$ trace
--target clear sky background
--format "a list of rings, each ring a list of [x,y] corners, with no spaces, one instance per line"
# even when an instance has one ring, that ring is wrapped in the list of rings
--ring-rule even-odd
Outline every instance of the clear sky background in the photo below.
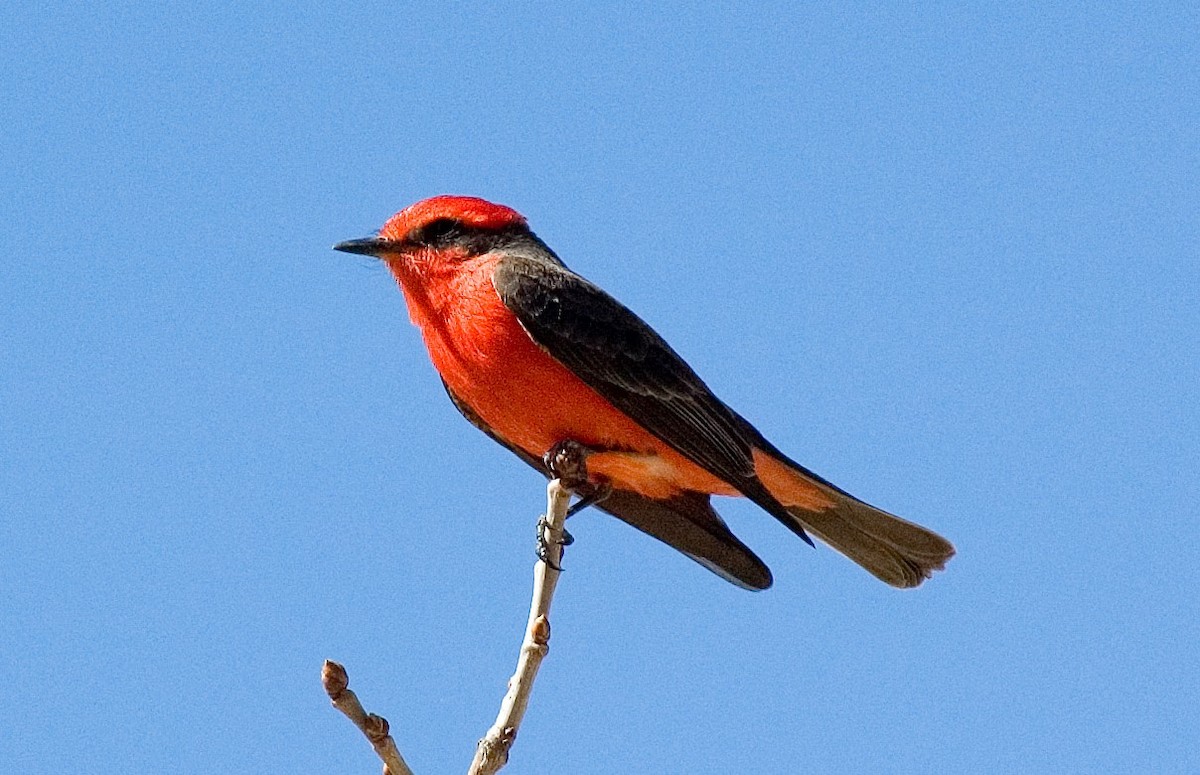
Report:
[[[460,419],[444,396],[391,277],[372,260],[331,251],[334,241],[368,235],[401,206],[436,193],[478,194],[516,207],[573,268],[604,286],[654,325],[721,395],[796,459],[869,501],[943,531],[960,554],[919,591],[893,591],[825,547],[812,550],[748,503],[722,501],[722,514],[776,572],[772,590],[749,594],[597,511],[578,516],[555,611],[553,645],[513,755],[510,773],[1192,773],[1200,771],[1199,355],[1200,321],[1200,15],[1192,4],[973,4],[836,6],[579,4],[31,3],[3,5],[0,266],[0,649],[7,687],[0,708],[0,772],[377,773],[375,754],[322,694],[321,660],[343,660],[368,708],[386,716],[417,773],[463,772],[499,704],[524,625],[543,481]]]

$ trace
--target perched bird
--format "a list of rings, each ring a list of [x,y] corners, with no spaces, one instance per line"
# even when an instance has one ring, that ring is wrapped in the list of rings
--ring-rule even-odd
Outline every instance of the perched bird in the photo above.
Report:
[[[808,531],[893,587],[916,587],[955,554],[952,545],[934,532],[870,506],[788,458],[747,421],[721,401],[667,343],[640,318],[600,288],[570,270],[513,209],[469,196],[437,196],[414,204],[391,217],[376,236],[339,243],[335,249],[383,259],[401,287],[412,322],[420,329],[431,359],[453,403],[470,422],[547,476],[553,455],[567,444],[583,451],[587,479],[576,490],[600,508],[673,547],[735,584],[750,589],[766,589],[773,581],[768,567],[729,530],[710,503],[710,495],[746,496],[809,544]]]

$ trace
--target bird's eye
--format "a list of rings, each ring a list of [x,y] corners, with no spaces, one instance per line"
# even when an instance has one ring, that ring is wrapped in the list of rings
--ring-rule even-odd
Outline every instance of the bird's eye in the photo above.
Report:
[[[438,247],[445,246],[454,240],[461,232],[460,224],[455,220],[448,218],[440,218],[414,230],[409,236],[410,241],[421,244]]]

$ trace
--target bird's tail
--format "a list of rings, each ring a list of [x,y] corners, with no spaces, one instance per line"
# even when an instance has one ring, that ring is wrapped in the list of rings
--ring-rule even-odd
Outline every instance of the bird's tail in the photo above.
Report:
[[[758,477],[769,492],[802,527],[891,586],[905,588],[918,586],[936,570],[941,570],[955,552],[954,547],[937,533],[871,506],[853,497],[773,450],[769,453],[756,450],[754,454]]]

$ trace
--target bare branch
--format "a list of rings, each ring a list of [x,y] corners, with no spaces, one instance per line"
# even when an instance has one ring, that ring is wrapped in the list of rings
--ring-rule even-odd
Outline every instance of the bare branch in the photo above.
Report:
[[[564,529],[572,492],[555,479],[547,486],[547,512],[543,525],[546,556],[535,564],[533,592],[525,636],[520,649],[516,671],[509,681],[508,689],[495,722],[478,744],[468,775],[493,775],[507,763],[509,750],[516,736],[528,705],[535,678],[541,663],[547,653],[550,634],[549,613],[561,565]]]
[[[351,720],[365,735],[384,764],[383,775],[413,775],[397,748],[389,730],[389,725],[386,719],[373,713],[367,713],[353,691],[348,688],[348,674],[341,664],[326,659],[322,672],[322,683],[334,706]]]
[[[495,722],[478,744],[468,775],[493,775],[507,763],[508,755],[526,711],[535,678],[541,663],[547,653],[550,634],[549,613],[560,570],[564,544],[565,524],[572,492],[555,478],[547,486],[547,515],[539,521],[539,533],[544,553],[535,566],[533,591],[528,622],[515,673],[509,681],[508,689]],[[348,674],[342,665],[326,659],[322,673],[322,682],[334,706],[351,720],[365,735],[384,764],[383,775],[413,775],[390,736],[388,722],[383,717],[366,712],[354,692],[348,688]]]

